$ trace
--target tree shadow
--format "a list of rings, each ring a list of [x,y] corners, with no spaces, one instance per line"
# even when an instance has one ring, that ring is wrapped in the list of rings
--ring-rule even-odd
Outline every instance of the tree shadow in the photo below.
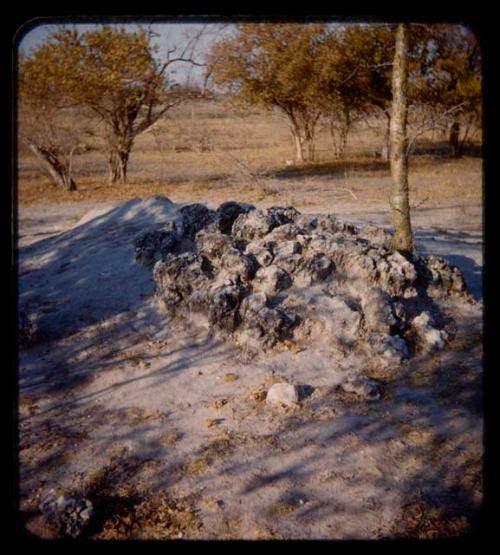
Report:
[[[311,177],[328,176],[332,178],[345,178],[346,173],[359,172],[371,172],[389,174],[389,162],[379,159],[373,159],[345,160],[340,160],[325,162],[306,163],[295,166],[288,166],[268,173],[267,177],[295,180]]]
[[[417,156],[428,155],[451,159],[455,158],[450,153],[449,143],[445,141],[437,142],[419,140],[412,150],[410,155]],[[482,144],[467,143],[463,146],[459,157],[463,157],[482,158],[483,154]]]

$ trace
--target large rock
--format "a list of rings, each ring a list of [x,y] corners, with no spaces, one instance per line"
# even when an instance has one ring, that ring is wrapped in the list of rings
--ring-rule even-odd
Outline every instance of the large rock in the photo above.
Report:
[[[234,331],[240,323],[240,319],[238,311],[241,301],[247,292],[246,287],[241,283],[235,283],[235,284],[224,286],[213,291],[210,297],[208,309],[208,322],[215,328],[230,333]]]
[[[325,281],[329,277],[330,277],[335,268],[335,263],[322,252],[318,252],[310,256],[303,258],[297,268],[299,281],[303,285],[311,285]]]
[[[282,309],[275,309],[267,307],[268,297],[264,292],[252,294],[243,299],[240,308],[240,316],[242,323],[242,328],[239,333],[239,339],[240,345],[248,342],[250,347],[261,346],[267,348],[273,347],[277,342],[286,338],[291,332],[297,322],[297,318],[293,315]]]
[[[187,309],[196,298],[195,306],[202,307],[205,303],[209,288],[213,279],[213,268],[210,262],[203,256],[188,252],[163,262],[158,262],[155,266],[153,272],[156,285],[156,295],[161,299],[168,310],[172,312],[184,304]]]
[[[205,205],[196,203],[183,206],[178,212],[179,216],[177,222],[178,233],[185,238],[192,240],[194,239],[197,232],[204,228],[216,219],[216,215],[214,211],[208,209]]]
[[[371,243],[375,245],[382,246],[387,248],[391,248],[392,244],[392,240],[393,234],[390,232],[381,228],[379,228],[373,225],[365,225],[361,227],[358,233],[359,238],[368,240]]]
[[[239,215],[248,213],[252,210],[255,210],[255,206],[230,201],[221,204],[216,211],[216,219],[220,232],[226,234],[230,234],[234,222]]]
[[[163,229],[144,231],[137,236],[134,241],[134,256],[136,261],[151,269],[157,261],[166,259],[168,255],[174,251],[177,245],[178,237],[174,222],[165,225]]]
[[[292,280],[289,274],[284,270],[275,264],[261,268],[256,273],[253,285],[255,290],[264,292],[269,295],[276,295],[281,291],[288,288],[292,285]]]
[[[343,345],[347,346],[351,345],[358,340],[361,321],[361,313],[348,304],[345,299],[339,296],[333,297],[323,294],[319,294],[310,298],[307,307],[307,316],[304,316],[305,323],[304,332],[314,338],[327,338],[327,342],[338,342]]]
[[[268,242],[260,240],[256,240],[249,242],[246,246],[245,254],[252,254],[255,258],[260,266],[269,266],[273,261],[274,257],[271,244]]]
[[[273,207],[266,210],[253,210],[248,213],[239,215],[234,222],[232,229],[232,233],[235,238],[250,241],[263,237],[268,234],[275,228],[282,225],[292,223],[296,217],[300,214],[296,209],[292,208]]]
[[[40,510],[49,524],[56,528],[63,536],[68,536],[72,538],[77,538],[83,535],[87,531],[95,516],[93,505],[89,500],[82,497],[57,496],[52,489],[47,496],[42,501],[39,507]]]
[[[253,254],[243,254],[238,250],[234,248],[228,248],[221,257],[220,262],[221,268],[231,274],[236,274],[240,275],[242,280],[247,281],[253,279],[259,267],[257,260]]]
[[[218,232],[210,232],[204,229],[197,233],[196,238],[196,245],[199,253],[207,257],[212,262],[214,262],[221,258],[226,251],[235,247],[235,243],[231,236]]]
[[[409,358],[409,351],[405,340],[401,337],[396,335],[382,334],[373,334],[368,337],[368,343],[375,354],[381,356],[389,362],[397,364],[408,358]]]
[[[429,312],[425,311],[411,320],[412,329],[416,332],[419,342],[421,348],[424,353],[429,353],[444,349],[446,342],[448,339],[448,334],[443,330],[436,329],[433,319]]]
[[[420,258],[417,262],[417,266],[421,278],[427,290],[428,295],[434,297],[462,296],[466,297],[468,296],[466,284],[463,275],[458,268],[450,264],[445,260],[436,256],[428,256]]]
[[[364,317],[364,329],[370,332],[385,334],[389,334],[396,325],[398,321],[394,315],[390,296],[379,288],[373,288],[360,292],[361,304]]]

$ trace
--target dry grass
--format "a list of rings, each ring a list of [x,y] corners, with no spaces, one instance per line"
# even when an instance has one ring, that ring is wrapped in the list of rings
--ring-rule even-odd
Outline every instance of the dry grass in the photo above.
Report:
[[[138,137],[130,158],[128,184],[109,184],[107,180],[106,155],[97,149],[75,158],[75,174],[79,190],[71,193],[61,190],[50,182],[39,169],[34,158],[24,151],[19,153],[19,175],[18,200],[21,204],[119,200],[158,194],[165,195],[178,202],[197,200],[218,203],[231,199],[248,202],[293,204],[303,208],[330,206],[341,202],[386,204],[391,182],[388,164],[372,154],[383,144],[384,122],[373,122],[370,128],[360,125],[351,135],[345,159],[340,160],[331,158],[330,140],[326,130],[319,128],[315,163],[287,166],[292,156],[293,148],[286,121],[277,114],[255,110],[245,113],[222,104],[206,103],[180,106],[152,129]],[[482,202],[482,160],[476,156],[454,159],[441,155],[429,154],[428,144],[437,145],[441,137],[423,137],[410,161],[410,184],[412,204],[426,207],[459,202],[466,208]]]

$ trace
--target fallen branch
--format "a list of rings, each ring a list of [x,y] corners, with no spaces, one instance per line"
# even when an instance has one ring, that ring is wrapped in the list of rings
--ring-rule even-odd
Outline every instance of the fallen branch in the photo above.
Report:
[[[346,191],[355,199],[353,200],[358,200],[358,199],[351,189],[350,189],[343,187],[337,187],[336,190],[341,190]]]
[[[421,201],[417,204],[412,206],[411,207],[412,210],[418,208],[424,204],[424,203],[428,201],[430,197],[428,196]]]

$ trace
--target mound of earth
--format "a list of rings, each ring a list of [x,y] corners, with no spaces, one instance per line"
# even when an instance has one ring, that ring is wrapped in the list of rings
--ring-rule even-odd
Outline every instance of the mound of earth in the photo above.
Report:
[[[226,202],[213,211],[200,204],[191,204],[180,209],[175,218],[162,228],[143,232],[135,240],[135,259],[153,270],[157,297],[170,315],[201,320],[217,335],[237,343],[249,357],[284,344],[296,349],[319,342],[340,353],[365,357],[381,357],[388,365],[398,364],[417,353],[443,349],[453,333],[453,323],[444,318],[434,300],[457,296],[471,302],[462,273],[443,259],[433,256],[407,258],[392,248],[390,232],[371,226],[357,227],[341,221],[333,215],[306,215],[291,207],[274,207],[263,210],[234,202]]]

